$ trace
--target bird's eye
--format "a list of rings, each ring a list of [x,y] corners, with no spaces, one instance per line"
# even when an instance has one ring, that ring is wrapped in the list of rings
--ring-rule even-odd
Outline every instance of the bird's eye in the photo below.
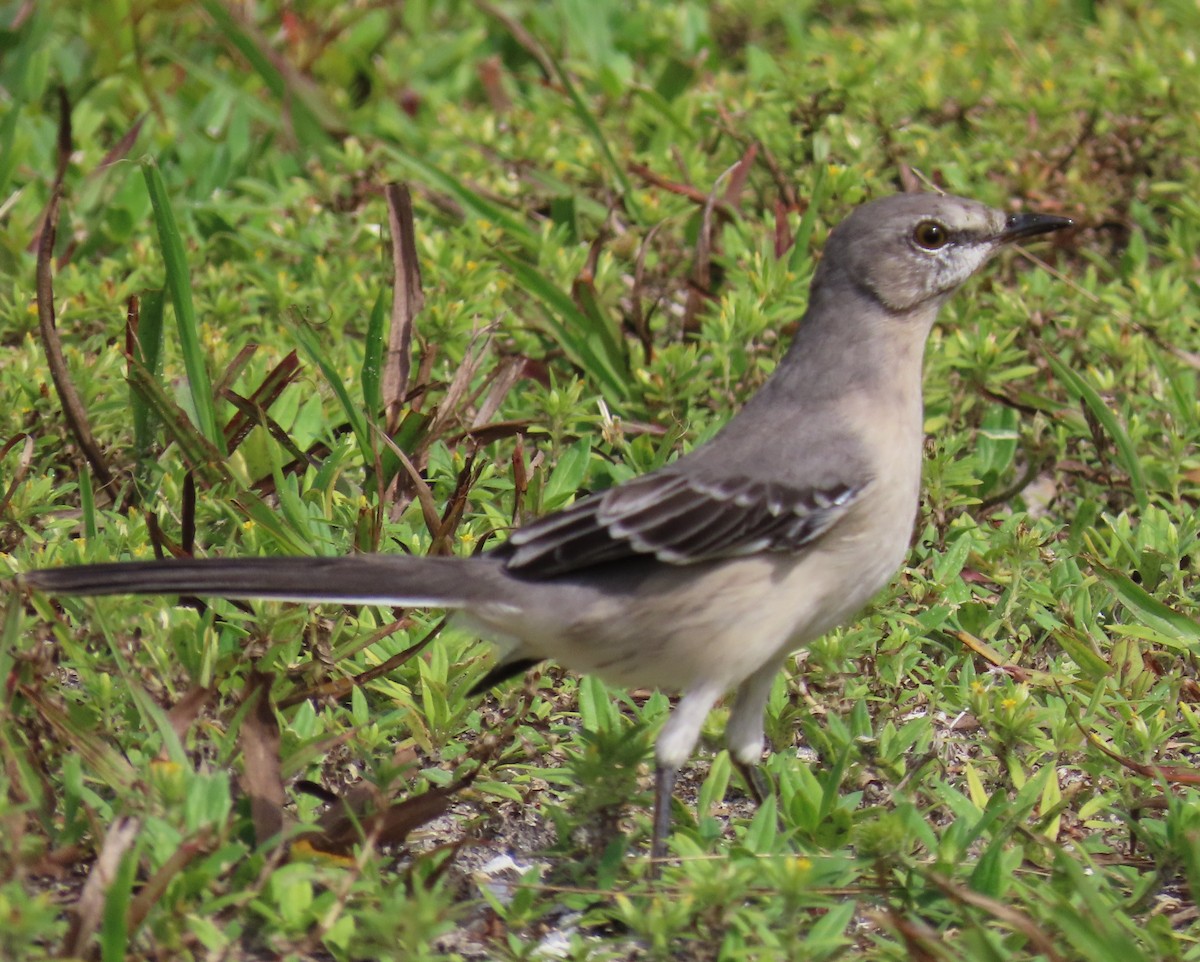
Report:
[[[919,223],[914,230],[913,239],[917,245],[924,249],[932,251],[943,247],[949,242],[949,233],[943,225],[935,221],[927,220]]]

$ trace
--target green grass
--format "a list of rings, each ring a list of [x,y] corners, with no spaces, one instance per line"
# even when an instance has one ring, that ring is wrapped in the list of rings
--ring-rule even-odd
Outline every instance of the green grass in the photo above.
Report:
[[[0,3],[0,572],[184,550],[215,554],[473,551],[517,521],[654,467],[708,437],[768,374],[786,344],[828,230],[855,205],[918,177],[994,205],[1069,214],[1081,229],[1036,251],[1058,274],[1007,256],[949,305],[927,351],[927,486],[908,566],[859,622],[813,645],[775,684],[768,717],[774,798],[756,813],[724,753],[706,752],[684,771],[672,865],[657,889],[645,882],[650,743],[669,706],[663,694],[619,692],[555,669],[479,700],[466,694],[490,664],[489,647],[421,612],[214,603],[203,612],[156,599],[69,600],[0,594],[0,958],[539,958],[552,937],[567,959],[1199,959],[1200,809],[1197,565],[1200,149],[1194,3],[676,3],[556,2],[254,5],[145,3]],[[413,377],[395,439],[422,479],[416,484],[381,438],[380,378],[393,268],[383,185],[400,179],[413,191],[425,306],[415,321]],[[67,368],[116,487],[97,480],[62,412],[37,328],[35,242],[55,180],[60,85],[72,110],[54,266],[54,302]],[[348,825],[300,780],[374,798]],[[484,885],[481,865],[507,852],[521,868]],[[127,357],[126,312],[138,296],[141,340]],[[326,834],[277,844],[279,823]]]

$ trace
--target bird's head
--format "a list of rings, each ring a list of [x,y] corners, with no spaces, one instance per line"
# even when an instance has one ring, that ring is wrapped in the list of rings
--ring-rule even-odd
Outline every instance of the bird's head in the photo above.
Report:
[[[1071,226],[1072,220],[1054,215],[1024,213],[1009,215],[976,202],[948,195],[901,193],[860,206],[832,232],[826,246],[823,264],[842,273],[841,283],[850,282],[893,312],[905,313],[938,304],[979,269],[992,253],[1007,243]]]

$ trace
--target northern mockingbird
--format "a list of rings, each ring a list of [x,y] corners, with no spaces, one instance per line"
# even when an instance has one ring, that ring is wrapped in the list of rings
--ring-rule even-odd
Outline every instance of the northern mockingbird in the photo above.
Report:
[[[830,234],[794,343],[762,389],[712,440],[655,472],[582,499],[517,531],[497,549],[469,559],[396,556],[224,558],[106,564],[30,571],[19,579],[30,588],[61,594],[165,593],[458,609],[467,625],[498,642],[503,655],[480,687],[494,684],[547,658],[621,686],[661,688],[682,693],[656,741],[657,775],[652,855],[664,857],[675,774],[695,748],[707,713],[726,692],[735,692],[726,735],[732,758],[748,768],[759,763],[764,747],[763,715],[772,681],[785,656],[853,617],[897,571],[908,549],[918,506],[923,442],[922,357],[928,333],[943,302],[1002,245],[1072,225],[1067,218],[1040,214],[1011,215],[953,196],[925,194],[891,196],[859,207]]]

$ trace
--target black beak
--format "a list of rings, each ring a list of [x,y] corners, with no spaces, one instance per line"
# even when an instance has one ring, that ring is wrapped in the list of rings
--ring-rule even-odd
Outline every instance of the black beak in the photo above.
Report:
[[[1007,219],[1004,230],[999,234],[999,241],[1006,243],[1028,238],[1073,226],[1073,221],[1069,218],[1053,215],[1034,213],[1011,214]]]

